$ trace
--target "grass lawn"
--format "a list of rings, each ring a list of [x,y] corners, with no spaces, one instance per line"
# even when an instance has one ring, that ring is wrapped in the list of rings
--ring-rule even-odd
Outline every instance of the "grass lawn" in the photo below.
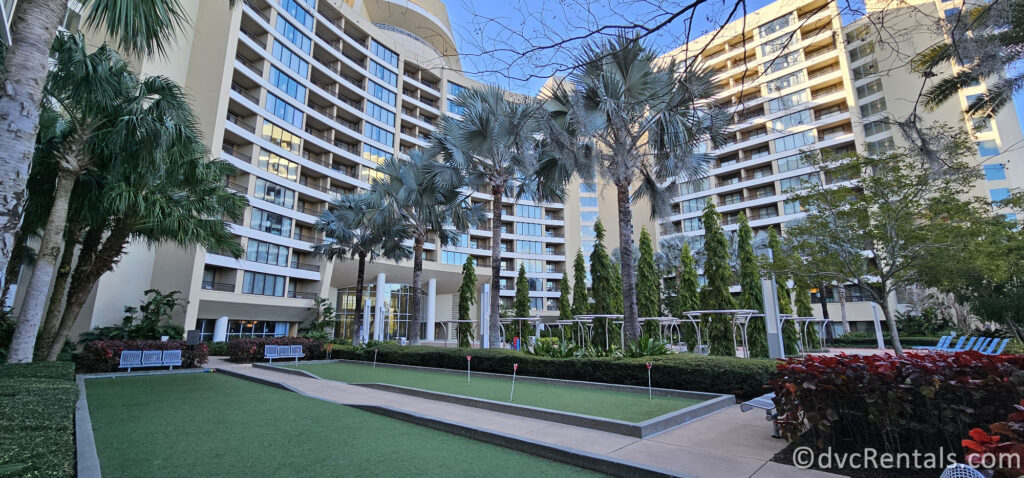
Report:
[[[87,380],[87,397],[102,473],[106,477],[129,476],[472,476],[586,476],[592,473],[578,468],[369,413],[216,373],[181,374]]]
[[[645,393],[637,393],[599,390],[573,386],[521,381],[516,381],[514,403],[523,405],[632,422],[640,422],[696,404],[700,400],[666,397],[655,397],[651,401]],[[508,402],[512,378],[497,378],[474,376],[468,385],[465,374],[452,374],[426,371],[345,363],[300,364],[292,367],[308,371],[322,378],[350,383],[383,383],[490,400]]]

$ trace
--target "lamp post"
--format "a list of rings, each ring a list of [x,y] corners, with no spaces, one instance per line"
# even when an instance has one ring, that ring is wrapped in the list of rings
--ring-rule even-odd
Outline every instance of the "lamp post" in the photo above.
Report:
[[[769,357],[773,359],[785,359],[785,352],[781,330],[780,315],[778,300],[777,287],[774,272],[771,272],[767,278],[762,278],[761,282],[767,334],[768,338]],[[774,263],[773,252],[769,247],[763,245],[758,248],[763,250],[763,255],[768,257],[770,262]]]

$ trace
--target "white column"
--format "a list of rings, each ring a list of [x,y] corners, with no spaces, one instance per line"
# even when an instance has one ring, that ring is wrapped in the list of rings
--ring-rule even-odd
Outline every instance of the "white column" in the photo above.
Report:
[[[426,328],[425,341],[434,341],[435,337],[436,305],[436,278],[432,278],[428,280],[427,289],[426,318]]]
[[[384,313],[384,305],[388,298],[386,288],[386,277],[385,273],[378,273],[375,290],[375,309],[373,325],[374,329],[374,339],[381,341],[384,333],[384,324],[385,320]]]
[[[228,325],[228,317],[224,316],[217,319],[215,323],[215,326],[213,334],[213,342],[226,342],[226,337]]]
[[[490,282],[483,284],[483,291],[480,299],[478,302],[480,305],[480,326],[481,348],[489,348],[489,312],[490,308],[489,304],[490,296]]]

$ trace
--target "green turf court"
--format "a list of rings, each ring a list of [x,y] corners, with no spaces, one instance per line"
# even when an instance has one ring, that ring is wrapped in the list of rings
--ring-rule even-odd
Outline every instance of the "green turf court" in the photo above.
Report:
[[[515,395],[512,403],[516,404],[637,423],[697,404],[701,400],[669,397],[655,397],[651,401],[646,393],[635,393],[593,389],[574,386],[523,381],[517,381],[515,385]],[[467,375],[419,370],[344,363],[299,364],[288,367],[304,370],[326,379],[350,383],[381,383],[504,402],[508,402],[511,386],[511,378],[494,378],[475,375],[467,385]]]
[[[204,476],[230,477],[269,476],[596,476],[586,470],[312,398],[216,373],[192,373],[86,380],[87,397],[102,474],[106,477],[139,476],[155,477]]]

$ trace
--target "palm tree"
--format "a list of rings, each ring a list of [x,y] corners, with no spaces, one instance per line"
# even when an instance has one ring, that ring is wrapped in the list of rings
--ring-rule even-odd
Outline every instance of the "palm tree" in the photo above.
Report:
[[[569,126],[563,129],[574,141],[552,141],[560,150],[558,155],[585,166],[584,177],[596,170],[615,185],[617,194],[621,259],[622,264],[633,264],[631,204],[642,197],[650,198],[653,216],[659,215],[667,202],[666,186],[673,178],[682,180],[702,176],[710,159],[699,152],[709,140],[714,144],[722,144],[721,130],[728,124],[727,117],[715,109],[703,106],[715,92],[711,71],[683,68],[673,60],[661,60],[636,38],[621,37],[587,45],[578,59],[579,69],[547,92],[547,106],[556,122]],[[622,269],[625,337],[631,344],[639,335],[635,273],[630,266]]]
[[[485,186],[491,197],[491,285],[489,305],[489,347],[499,347],[499,299],[501,264],[501,219],[503,198],[518,189],[517,197],[524,193],[536,199],[558,195],[568,177],[563,175],[537,176],[538,164],[546,159],[543,138],[547,116],[543,108],[531,98],[511,97],[496,87],[489,87],[462,90],[455,101],[465,109],[461,119],[445,115],[433,135],[429,155],[439,154],[448,170],[437,170],[436,175],[441,183],[449,186],[466,184],[472,190]]]
[[[0,90],[0,127],[6,133],[0,136],[0,155],[4,160],[0,167],[0,271],[6,270],[23,212],[26,182],[32,160],[41,110],[43,88],[49,65],[50,39],[55,37],[67,9],[67,2],[48,0],[23,0],[17,3],[10,46],[4,57],[5,75]],[[97,29],[116,41],[118,48],[126,54],[150,57],[164,54],[174,42],[174,35],[190,22],[179,0],[83,0],[83,9],[86,13],[84,27]]]
[[[409,343],[418,344],[420,340],[421,295],[424,246],[430,236],[434,236],[436,249],[453,244],[460,233],[482,220],[484,215],[480,206],[472,206],[468,192],[460,191],[460,185],[440,180],[435,173],[441,166],[434,158],[417,149],[408,152],[409,160],[390,158],[377,168],[378,176],[374,179],[369,192],[372,202],[390,222],[396,224],[395,229],[413,238],[413,273],[411,307],[411,320],[408,333]]]
[[[349,258],[358,260],[355,307],[355,322],[357,332],[365,329],[363,313],[363,294],[366,260],[373,262],[381,258],[396,261],[408,259],[412,252],[404,243],[409,237],[398,225],[388,221],[388,216],[379,214],[367,193],[361,194],[347,194],[333,200],[329,208],[322,213],[315,226],[317,230],[324,232],[326,242],[315,246],[313,251],[330,259],[340,259]]]

